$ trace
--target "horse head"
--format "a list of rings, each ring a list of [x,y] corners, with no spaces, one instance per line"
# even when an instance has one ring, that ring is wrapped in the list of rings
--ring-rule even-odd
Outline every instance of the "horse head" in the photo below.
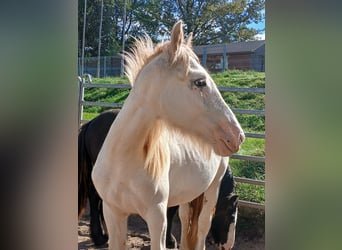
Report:
[[[166,122],[170,127],[178,129],[185,134],[190,135],[202,142],[210,145],[216,154],[223,156],[229,156],[238,151],[245,137],[242,129],[235,116],[222,97],[215,83],[208,73],[201,65],[197,57],[191,47],[191,35],[186,41],[184,38],[182,24],[181,20],[174,25],[171,35],[171,40],[153,47],[153,44],[148,37],[137,41],[136,46],[133,50],[134,57],[128,54],[126,71],[131,83],[136,89],[144,88],[144,102],[150,103],[150,109],[153,108],[156,115],[156,119],[160,119]]]

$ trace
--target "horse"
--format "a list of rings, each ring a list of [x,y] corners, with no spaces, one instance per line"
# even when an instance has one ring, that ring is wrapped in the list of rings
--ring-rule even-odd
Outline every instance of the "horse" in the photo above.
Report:
[[[86,206],[87,198],[89,198],[90,210],[90,227],[91,237],[95,245],[98,246],[105,244],[109,237],[104,233],[103,224],[102,201],[94,188],[89,174],[91,170],[110,127],[119,112],[118,108],[103,112],[91,120],[80,127],[78,138],[79,161],[78,173],[79,171],[79,191],[78,216],[81,217]],[[218,198],[210,230],[212,236],[215,244],[221,249],[221,245],[226,249],[230,249],[233,247],[235,238],[235,228],[237,216],[237,205],[238,197],[235,192],[235,183],[229,165],[221,182]],[[175,237],[171,234],[173,219],[177,211],[179,206],[176,206],[167,208],[167,220],[166,243],[166,248],[176,248],[176,242]]]
[[[103,224],[102,201],[95,188],[91,179],[91,173],[100,149],[111,125],[117,114],[118,110],[108,112],[104,112],[100,115],[92,120],[82,125],[79,130],[78,139],[78,217],[80,219],[84,212],[88,200],[89,198],[90,212],[90,233],[95,245],[99,246],[105,244],[109,238],[104,232]]]
[[[180,249],[204,249],[206,235],[209,231],[211,214],[216,203],[220,181],[226,171],[229,157],[238,151],[245,137],[244,133],[234,114],[223,99],[216,85],[206,70],[201,66],[197,57],[191,47],[191,37],[185,41],[183,33],[182,20],[173,25],[170,41],[161,43],[154,46],[150,37],[136,39],[135,44],[131,51],[125,54],[125,72],[132,86],[131,90],[121,110],[110,128],[101,148],[92,170],[91,177],[96,190],[103,201],[103,213],[108,233],[110,250],[125,249],[127,233],[127,219],[130,214],[139,214],[147,224],[151,242],[151,250],[165,249],[167,216],[167,207],[181,205],[179,212],[182,228]],[[194,200],[198,201],[188,206],[182,206]]]

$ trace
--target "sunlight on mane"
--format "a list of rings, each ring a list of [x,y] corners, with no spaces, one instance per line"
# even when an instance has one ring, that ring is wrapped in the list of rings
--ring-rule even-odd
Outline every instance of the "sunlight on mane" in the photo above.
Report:
[[[198,61],[198,57],[193,51],[191,47],[191,41],[192,37],[189,37],[188,43],[183,43],[180,49],[180,53],[176,55],[170,55],[169,50],[170,41],[158,43],[154,46],[153,42],[149,36],[145,35],[146,36],[140,38],[136,38],[134,46],[130,50],[130,52],[124,52],[125,66],[125,73],[129,80],[131,86],[133,86],[139,74],[143,67],[149,63],[152,59],[164,52],[168,57],[171,66],[178,63],[184,63],[187,70],[189,68],[189,64],[190,56]]]
[[[145,161],[144,167],[147,171],[152,177],[154,179],[160,176],[162,170],[161,166],[166,166],[166,164],[169,164],[169,159],[170,153],[169,148],[165,145],[167,145],[168,135],[166,132],[164,123],[160,119],[150,130],[145,140],[143,151],[144,155]]]

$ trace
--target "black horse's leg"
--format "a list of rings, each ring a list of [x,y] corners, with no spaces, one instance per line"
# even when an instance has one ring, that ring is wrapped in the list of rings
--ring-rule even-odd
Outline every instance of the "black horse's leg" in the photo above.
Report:
[[[169,248],[176,248],[177,243],[176,239],[172,234],[172,227],[173,219],[178,209],[178,206],[173,206],[175,207],[169,207],[167,210],[167,223],[166,240],[166,247]]]
[[[103,233],[102,226],[103,211],[102,210],[102,201],[98,194],[97,193],[93,185],[91,185],[89,192],[90,214],[90,226],[91,236],[93,241],[96,246],[100,246],[105,244],[108,240],[108,236],[107,235]]]

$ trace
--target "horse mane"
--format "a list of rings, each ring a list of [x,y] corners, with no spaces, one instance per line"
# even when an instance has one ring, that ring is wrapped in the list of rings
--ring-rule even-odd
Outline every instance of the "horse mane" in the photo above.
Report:
[[[160,54],[165,53],[168,59],[170,66],[180,63],[185,64],[185,69],[189,68],[190,61],[190,57],[191,57],[198,61],[199,60],[197,56],[192,49],[192,34],[190,34],[187,40],[183,42],[181,48],[176,52],[179,52],[173,55],[170,41],[164,42],[159,43],[154,46],[152,39],[147,35],[140,38],[135,38],[134,46],[130,50],[130,52],[124,52],[125,63],[125,73],[129,80],[131,86],[133,86],[137,78],[143,67]]]
[[[168,146],[169,143],[174,144],[181,143],[185,145],[192,143],[189,147],[194,148],[199,151],[204,158],[208,160],[212,157],[213,151],[211,146],[202,140],[195,136],[191,135],[185,134],[177,128],[171,127],[163,121],[159,120],[154,125],[148,132],[144,142],[143,151],[144,161],[145,159],[144,167],[150,175],[154,178],[160,176],[162,169],[160,166],[165,166],[165,164],[168,164],[170,153]]]
[[[149,131],[145,140],[143,148],[143,154],[145,161],[144,167],[147,171],[152,177],[154,179],[161,175],[162,170],[161,166],[165,166],[169,163],[169,159],[170,153],[169,149],[167,146],[168,135],[165,126],[164,122],[159,119]]]

